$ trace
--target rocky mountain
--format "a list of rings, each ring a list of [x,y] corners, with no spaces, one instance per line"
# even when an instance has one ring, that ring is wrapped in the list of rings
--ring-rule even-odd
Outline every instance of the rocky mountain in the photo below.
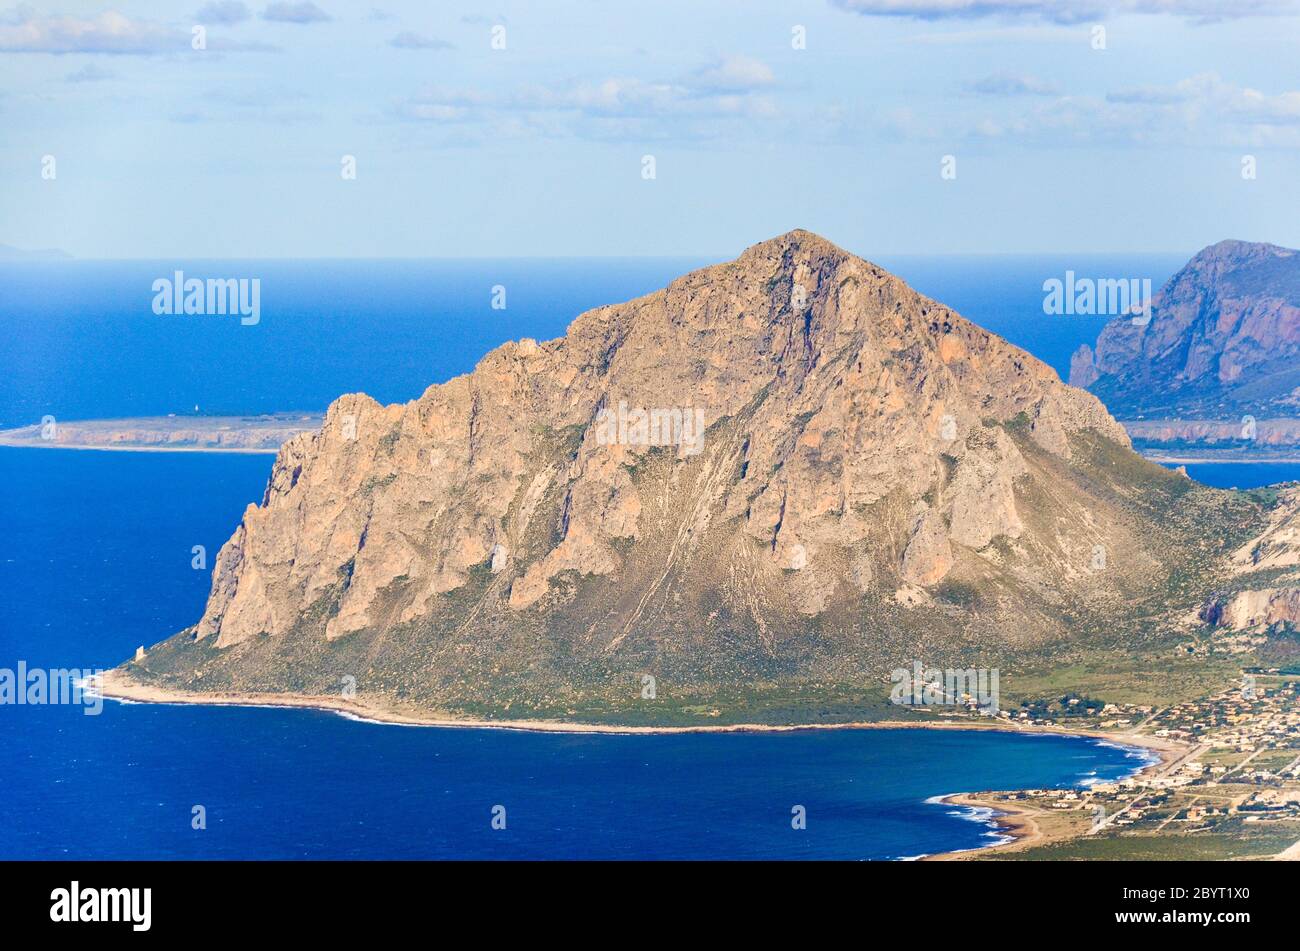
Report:
[[[1091,389],[1119,418],[1174,417],[1212,420],[1300,416],[1300,252],[1267,244],[1225,240],[1201,251],[1154,296],[1149,315],[1119,317],[1105,325],[1094,349],[1082,346],[1072,361],[1070,383]]]
[[[1051,368],[869,263],[808,232],[795,231],[751,247],[734,261],[687,274],[655,294],[582,313],[559,340],[510,342],[488,353],[471,373],[432,387],[410,404],[383,406],[363,394],[344,395],[331,406],[320,431],[296,436],[281,448],[261,505],[251,505],[216,561],[208,604],[199,622],[124,667],[126,676],[174,690],[332,695],[349,678],[380,706],[490,716],[616,717],[638,705],[648,676],[682,715],[873,690],[911,660],[974,666],[1024,654],[1062,658],[1070,651],[1165,643],[1216,587],[1237,549],[1267,528],[1265,502],[1208,488],[1140,458],[1096,396],[1063,384]]]

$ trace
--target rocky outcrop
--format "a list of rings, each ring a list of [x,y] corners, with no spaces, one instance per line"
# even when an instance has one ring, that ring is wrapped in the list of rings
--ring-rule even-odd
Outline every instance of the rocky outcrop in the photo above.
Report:
[[[949,535],[939,514],[920,502],[917,517],[904,551],[901,567],[902,579],[910,584],[928,586],[937,583],[946,575],[953,565],[953,554]]]
[[[1226,598],[1216,598],[1207,603],[1200,613],[1200,618],[1209,624],[1236,632],[1258,632],[1280,626],[1291,630],[1300,624],[1300,587],[1281,587],[1244,590]]]
[[[650,668],[693,684],[746,683],[757,677],[857,677],[922,642],[945,649],[1009,650],[1079,636],[1094,623],[1112,637],[1195,552],[1176,510],[1211,492],[1135,456],[1124,430],[1091,394],[1063,385],[1050,367],[906,286],[900,279],[806,231],[795,231],[747,249],[737,260],[691,273],[652,295],[583,313],[557,341],[507,343],[486,355],[472,373],[433,386],[411,404],[384,406],[359,393],[335,401],[319,432],[299,435],[282,447],[261,504],[250,508],[217,560],[207,607],[195,628],[150,652],[138,671],[180,686],[305,690],[358,667],[391,694],[422,704],[461,705],[524,695],[530,705],[623,682],[625,672]]]
[[[1069,381],[1071,385],[1086,388],[1090,387],[1099,379],[1101,374],[1096,365],[1096,357],[1091,347],[1085,344],[1077,349],[1072,356],[1069,374]]]
[[[1091,389],[1120,419],[1165,416],[1238,420],[1242,415],[1294,417],[1300,415],[1300,252],[1268,244],[1225,240],[1200,252],[1154,296],[1149,315],[1117,317],[1105,326],[1094,348],[1081,347],[1072,360],[1070,382]]]
[[[1231,557],[1240,572],[1273,569],[1300,569],[1300,487],[1293,483],[1282,490],[1270,512],[1266,528],[1237,549]]]
[[[1290,484],[1277,490],[1277,498],[1268,513],[1268,521],[1262,532],[1246,541],[1231,554],[1231,562],[1246,585],[1226,594],[1215,594],[1200,610],[1200,619],[1211,626],[1238,632],[1258,632],[1280,626],[1289,630],[1300,626],[1300,556],[1300,486]],[[1270,579],[1271,583],[1250,583],[1252,576]]]

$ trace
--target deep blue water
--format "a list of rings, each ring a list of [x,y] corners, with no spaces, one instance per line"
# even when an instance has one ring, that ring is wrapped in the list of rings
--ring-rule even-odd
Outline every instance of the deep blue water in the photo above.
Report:
[[[0,428],[35,423],[47,414],[66,420],[177,413],[231,414],[323,410],[337,395],[361,390],[385,403],[415,399],[431,384],[468,371],[495,345],[525,336],[546,340],[561,335],[573,318],[586,309],[650,292],[702,262],[652,257],[628,260],[378,261],[144,261],[0,262],[0,325],[7,347],[0,359],[6,385],[0,391]],[[237,317],[154,315],[152,283],[180,269],[186,277],[260,279],[260,322],[244,327]],[[492,287],[505,287],[505,310],[492,310]]]
[[[313,711],[108,704],[95,716],[73,706],[0,706],[0,858],[11,857],[369,857],[887,858],[987,844],[990,829],[926,798],[960,790],[1070,784],[1125,774],[1140,762],[1127,751],[1076,738],[933,731],[825,731],[784,734],[625,736],[569,735],[384,726]],[[207,593],[208,573],[190,568],[193,544],[215,553],[248,501],[259,497],[271,461],[267,456],[92,452],[0,448],[0,484],[7,486],[0,552],[0,666],[106,668],[196,619]],[[807,808],[807,830],[790,829],[791,808]],[[491,809],[506,807],[506,830],[490,828]],[[206,808],[207,829],[190,828],[195,805]]]
[[[429,385],[470,370],[495,345],[525,336],[546,340],[561,335],[573,318],[586,309],[648,293],[706,261],[678,258],[580,260],[155,261],[0,262],[0,325],[6,344],[0,363],[6,385],[0,391],[0,428],[35,423],[48,414],[64,420],[177,413],[229,414],[322,410],[341,393],[363,390],[383,403],[414,399]],[[1037,355],[1068,376],[1069,356],[1081,343],[1092,343],[1106,318],[1043,315],[1043,281],[1073,269],[1081,276],[1151,276],[1156,288],[1180,263],[1177,256],[1076,256],[905,257],[877,259],[919,290]],[[159,316],[152,313],[152,282],[179,269],[188,277],[261,279],[261,322],[243,327],[236,317]],[[492,310],[492,287],[505,287],[505,310]]]
[[[1300,464],[1290,463],[1203,463],[1186,465],[1188,476],[1202,483],[1220,488],[1250,489],[1282,482],[1300,480]],[[1169,468],[1176,468],[1177,464],[1170,463]]]
[[[989,828],[925,799],[951,791],[1069,784],[1121,775],[1138,765],[1131,753],[1078,738],[928,731],[826,731],[783,734],[631,736],[557,735],[381,726],[312,711],[108,705],[95,717],[71,706],[0,706],[0,857],[732,857],[883,858],[978,846],[989,841]],[[485,350],[509,338],[556,336],[584,308],[653,290],[687,268],[686,262],[442,262],[182,263],[190,276],[262,276],[262,323],[252,328],[221,318],[159,318],[149,310],[151,282],[177,265],[133,262],[0,265],[0,317],[7,345],[0,352],[0,426],[34,422],[47,413],[66,419],[190,411],[233,413],[321,409],[339,392],[362,389],[385,401],[413,399],[429,384],[471,368]],[[270,456],[104,453],[0,448],[0,667],[105,667],[193,622],[202,610],[210,573],[190,568],[192,546],[205,545],[210,562],[248,503],[261,498]],[[1073,347],[1096,331],[1081,318],[1046,318],[1041,312],[1041,283],[1061,262],[975,261],[883,261],[923,290],[1062,367]],[[505,312],[488,306],[494,283],[508,287]],[[793,805],[807,807],[807,830],[790,829]],[[195,805],[206,807],[208,829],[190,828]],[[489,827],[495,805],[506,807],[506,830]]]

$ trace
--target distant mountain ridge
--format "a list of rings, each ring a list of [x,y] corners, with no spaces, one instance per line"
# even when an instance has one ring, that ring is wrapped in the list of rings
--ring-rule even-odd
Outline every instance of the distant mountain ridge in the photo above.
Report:
[[[1122,316],[1106,324],[1094,348],[1082,346],[1072,360],[1070,382],[1096,393],[1118,418],[1175,417],[1194,419],[1235,419],[1248,415],[1263,417],[1300,417],[1300,252],[1270,244],[1224,240],[1199,252],[1153,298],[1149,322]]]
[[[59,249],[48,249],[26,250],[3,244],[0,244],[0,260],[71,260],[72,256],[66,252]]]

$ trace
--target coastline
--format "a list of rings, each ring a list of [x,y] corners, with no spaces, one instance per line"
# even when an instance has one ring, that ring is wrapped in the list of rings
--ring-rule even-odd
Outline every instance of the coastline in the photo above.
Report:
[[[1005,837],[1002,841],[972,849],[937,853],[920,857],[920,861],[959,861],[979,858],[991,851],[1014,852],[1034,846],[1067,840],[1074,837],[1062,835],[1052,836],[1044,833],[1036,820],[1042,810],[981,797],[985,792],[960,792],[937,797],[935,801],[942,804],[988,812],[988,821]],[[1091,731],[1055,731],[1066,735],[1087,736],[1107,740],[1122,746],[1146,749],[1157,754],[1158,759],[1135,770],[1130,776],[1159,775],[1180,761],[1195,747],[1191,744],[1138,734],[1120,734]]]
[[[1300,464],[1300,456],[1290,455],[1275,458],[1271,457],[1228,457],[1209,455],[1193,455],[1175,453],[1171,454],[1156,452],[1139,451],[1139,454],[1149,461],[1162,464],[1185,465],[1191,464],[1200,465],[1221,464],[1225,465],[1236,464]]]
[[[291,411],[266,414],[155,416],[127,417],[60,421],[48,431],[43,424],[0,429],[0,447],[135,452],[207,452],[253,454],[275,454],[285,442],[305,432],[318,431],[324,424],[324,415],[314,412]]]
[[[1182,758],[1192,746],[1176,741],[1140,734],[1106,731],[1027,727],[1005,722],[890,720],[811,724],[704,724],[685,726],[641,726],[545,720],[486,720],[431,714],[404,714],[358,700],[340,697],[185,692],[139,683],[119,667],[100,676],[98,690],[104,698],[129,703],[307,709],[332,713],[362,722],[398,726],[511,730],[543,733],[641,735],[703,733],[789,732],[834,729],[931,729],[982,730],[1033,736],[1064,736],[1097,739],[1131,749],[1142,749],[1155,754],[1157,759],[1138,768],[1132,775],[1163,772]],[[1037,810],[982,798],[983,792],[959,792],[936,797],[936,803],[981,811],[1002,836],[1002,840],[972,849],[920,855],[919,861],[947,861],[975,859],[993,849],[1010,853],[1054,840],[1043,832],[1035,818]]]
[[[352,719],[381,725],[508,730],[554,733],[645,734],[776,732],[834,729],[938,729],[987,730],[1033,736],[1058,735],[1106,740],[1121,746],[1147,749],[1159,754],[1160,762],[1143,767],[1137,772],[1165,766],[1183,754],[1182,744],[1161,738],[1104,731],[1025,727],[999,720],[982,721],[906,720],[850,721],[839,723],[773,724],[748,723],[646,726],[522,719],[514,720],[478,719],[436,714],[405,714],[356,699],[312,695],[203,693],[177,690],[138,683],[120,668],[104,672],[97,687],[103,698],[131,703],[307,709],[338,714]]]
[[[978,799],[979,793],[956,793],[937,797],[932,801],[940,804],[976,810],[986,813],[987,817],[969,817],[974,821],[986,822],[1002,836],[1002,840],[970,849],[937,853],[921,856],[918,861],[958,861],[976,858],[992,850],[1009,852],[1045,843],[1046,838],[1035,819],[1037,812],[1021,807]]]

